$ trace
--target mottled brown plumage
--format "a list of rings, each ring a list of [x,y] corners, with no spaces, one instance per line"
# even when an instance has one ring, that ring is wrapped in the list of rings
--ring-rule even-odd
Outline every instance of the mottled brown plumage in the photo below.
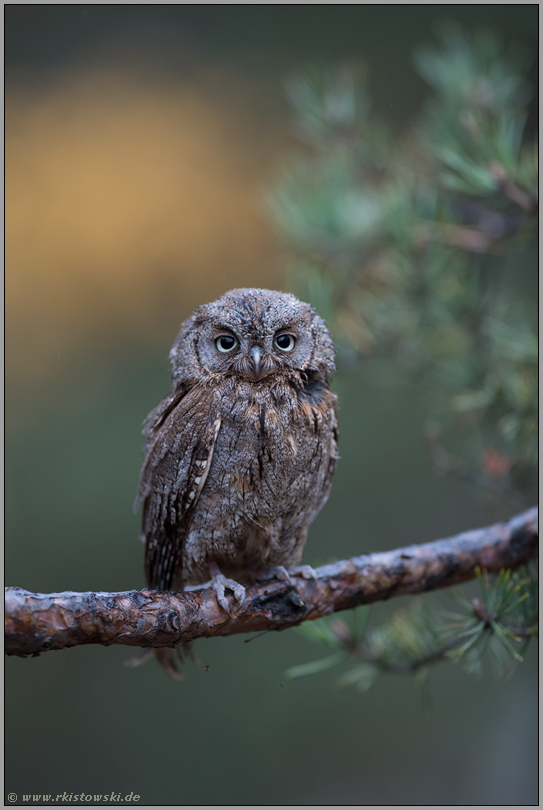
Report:
[[[173,366],[173,390],[151,413],[146,422],[145,456],[137,502],[143,503],[142,538],[146,545],[145,561],[147,584],[151,589],[182,589],[212,580],[220,604],[229,611],[224,588],[232,590],[237,601],[243,600],[243,584],[251,581],[260,571],[296,565],[300,561],[309,526],[329,496],[337,455],[336,397],[327,386],[334,369],[334,346],[322,319],[292,295],[261,289],[232,290],[213,303],[199,307],[183,325],[170,354]],[[164,651],[162,664],[170,670],[168,651]]]

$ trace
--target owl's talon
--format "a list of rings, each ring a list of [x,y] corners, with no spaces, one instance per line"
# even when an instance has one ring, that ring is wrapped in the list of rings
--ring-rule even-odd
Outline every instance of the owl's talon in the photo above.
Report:
[[[224,594],[225,592],[225,588],[223,584],[218,582],[213,581],[213,587],[214,592],[215,590],[216,598],[218,603],[229,616],[231,616],[230,608]]]
[[[208,566],[212,575],[211,586],[215,592],[216,598],[218,603],[230,617],[232,614],[228,602],[225,596],[225,591],[227,588],[233,592],[234,596],[240,607],[245,599],[246,590],[244,586],[234,580],[228,578],[221,574],[217,565],[213,563]]]
[[[293,566],[289,568],[289,573],[295,576],[300,576],[305,579],[309,580],[310,579],[316,580],[318,578],[317,574],[315,570],[312,566],[308,565],[302,565],[300,566]]]
[[[284,566],[278,566],[272,569],[273,573],[277,579],[288,582],[288,584],[293,585],[292,580],[288,571]]]
[[[292,580],[287,569],[283,566],[277,566],[272,568],[256,572],[255,577],[258,581],[267,581],[273,579],[277,579],[288,582],[288,584],[293,585]]]

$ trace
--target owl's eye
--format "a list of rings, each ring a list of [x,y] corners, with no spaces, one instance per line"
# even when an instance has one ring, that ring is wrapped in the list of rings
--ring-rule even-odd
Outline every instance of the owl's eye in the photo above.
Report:
[[[275,337],[275,343],[276,347],[285,352],[292,352],[294,349],[296,344],[296,340],[294,336],[290,334],[283,334]]]
[[[227,335],[222,335],[215,340],[215,345],[217,349],[220,353],[227,353],[232,351],[238,345],[238,341],[233,336]]]

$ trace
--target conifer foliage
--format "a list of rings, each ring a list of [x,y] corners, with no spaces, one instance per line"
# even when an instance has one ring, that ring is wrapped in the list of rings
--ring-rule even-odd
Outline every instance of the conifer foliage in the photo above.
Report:
[[[520,505],[535,499],[537,463],[537,312],[534,298],[537,282],[537,141],[526,125],[532,93],[526,78],[530,62],[522,45],[506,46],[490,31],[467,34],[450,22],[439,30],[437,46],[421,48],[414,54],[414,67],[429,86],[426,104],[408,129],[399,136],[372,112],[369,80],[363,65],[349,64],[312,68],[288,79],[285,89],[304,151],[284,167],[269,194],[269,214],[287,250],[289,282],[300,299],[310,301],[331,326],[338,347],[339,367],[363,370],[370,357],[396,376],[419,375],[433,392],[426,434],[428,451],[439,470],[475,482]],[[531,568],[491,578],[480,572],[480,597],[471,600],[457,592],[458,613],[447,615],[423,598],[395,616],[386,627],[368,631],[335,619],[305,624],[299,631],[332,650],[328,658],[290,670],[291,677],[322,670],[354,655],[361,661],[343,675],[341,683],[367,689],[381,671],[425,673],[430,663],[446,658],[477,672],[484,650],[490,650],[502,673],[511,669],[537,631],[536,570]],[[362,608],[358,620],[364,626],[368,608]]]

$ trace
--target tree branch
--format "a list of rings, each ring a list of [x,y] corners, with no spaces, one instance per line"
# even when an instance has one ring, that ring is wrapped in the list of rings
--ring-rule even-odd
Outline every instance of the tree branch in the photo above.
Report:
[[[172,646],[200,638],[285,629],[339,611],[397,596],[419,593],[460,583],[474,578],[477,566],[494,572],[502,568],[516,568],[537,555],[538,535],[538,509],[533,508],[505,522],[422,545],[414,545],[388,552],[363,555],[318,568],[314,581],[293,577],[292,583],[274,580],[248,588],[244,604],[230,616],[218,605],[213,590],[205,589],[185,592],[131,591],[116,593],[80,593],[34,594],[19,588],[6,588],[6,653],[10,655],[34,655],[45,651],[92,643],[148,647]]]

